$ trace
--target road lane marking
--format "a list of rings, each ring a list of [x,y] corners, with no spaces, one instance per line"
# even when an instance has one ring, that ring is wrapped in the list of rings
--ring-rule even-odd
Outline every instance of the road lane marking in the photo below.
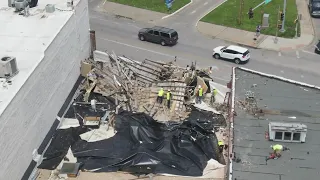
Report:
[[[124,43],[117,41],[112,40],[104,38],[97,38],[100,39],[111,42],[118,44],[119,44],[129,47],[145,51],[153,53],[158,54],[169,57],[176,57],[168,54],[167,54],[151,50],[136,46]]]
[[[204,5],[207,5],[208,3],[209,2],[205,2]]]
[[[217,5],[212,9],[210,9],[206,12],[204,12],[201,16],[201,18],[199,18],[195,25],[196,28],[198,24],[201,19],[209,13],[220,6],[221,5],[227,1],[228,0],[223,0],[222,2]]]
[[[129,47],[134,48],[136,49],[145,51],[161,55],[172,58],[177,57],[169,54],[163,53],[140,47],[128,44],[113,40],[104,38],[96,37],[98,39],[104,40],[110,42],[118,44]],[[228,82],[229,82],[229,80],[221,78],[215,77],[214,78]],[[227,68],[231,68],[231,66],[223,64],[221,64],[221,66]],[[189,60],[184,58],[178,57],[178,58],[182,60],[189,61]],[[215,69],[214,67],[213,69]]]
[[[296,54],[297,58],[300,58],[299,51],[296,51]]]
[[[302,52],[307,53],[309,54],[319,56],[313,52],[308,51],[304,50],[302,50]]]
[[[169,18],[170,17],[181,11],[192,3],[193,3],[193,0],[190,1],[190,2],[179,9],[171,14],[167,15],[161,18],[164,19]]]
[[[190,13],[193,14],[197,11],[195,10]]]

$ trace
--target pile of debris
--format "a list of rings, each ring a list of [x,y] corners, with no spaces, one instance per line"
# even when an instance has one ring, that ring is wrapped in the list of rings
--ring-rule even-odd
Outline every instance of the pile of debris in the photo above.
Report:
[[[149,115],[158,121],[181,120],[185,119],[188,115],[185,108],[192,104],[199,85],[203,88],[204,97],[211,97],[211,92],[210,83],[212,80],[209,74],[204,70],[195,70],[196,63],[192,63],[191,67],[183,68],[179,67],[172,62],[166,63],[145,59],[142,63],[123,56],[118,56],[114,53],[103,52],[99,51],[94,51],[94,60],[88,60],[82,63],[82,74],[88,78],[84,88],[86,92],[84,96],[84,102],[88,102],[88,98],[91,92],[97,93],[107,97],[112,97],[116,100],[117,109],[122,108],[129,111],[136,112],[143,112]],[[166,93],[170,89],[172,95],[171,104],[169,110],[164,104],[160,104],[156,102],[158,92],[162,87]]]
[[[183,68],[176,66],[174,62],[164,63],[146,59],[141,63],[122,56],[117,56],[113,53],[94,51],[94,60],[82,61],[81,73],[86,79],[80,87],[80,92],[62,119],[62,124],[55,133],[48,148],[43,156],[42,162],[37,168],[52,170],[59,169],[60,177],[62,172],[70,176],[76,176],[79,170],[91,172],[111,172],[124,171],[136,174],[165,174],[189,176],[203,176],[207,173],[210,178],[225,177],[225,163],[223,153],[219,151],[218,140],[224,140],[228,136],[223,129],[226,127],[225,112],[217,110],[213,107],[219,103],[206,103],[211,97],[211,91],[214,87],[212,80],[206,70],[197,70],[194,62],[191,67]],[[170,108],[156,101],[158,92],[161,88],[172,93],[172,104]],[[203,88],[204,98],[202,103],[194,104],[199,85]]]

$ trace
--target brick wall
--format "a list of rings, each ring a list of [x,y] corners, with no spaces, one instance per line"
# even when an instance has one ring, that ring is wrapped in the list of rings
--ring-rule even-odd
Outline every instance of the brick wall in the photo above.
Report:
[[[44,58],[37,68],[29,78],[12,101],[0,118],[3,128],[2,132],[0,132],[0,179],[20,180],[24,172],[27,168],[32,159],[32,153],[34,149],[38,148],[47,133],[52,125],[56,117],[59,110],[64,102],[77,79],[80,73],[80,61],[88,57],[90,48],[88,8],[88,0],[81,0],[75,9],[75,12],[45,52]]]

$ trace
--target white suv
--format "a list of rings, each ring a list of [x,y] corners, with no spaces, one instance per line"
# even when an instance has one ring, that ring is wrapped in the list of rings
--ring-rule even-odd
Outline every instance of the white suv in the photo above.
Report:
[[[220,46],[213,49],[213,57],[217,59],[221,59],[219,58],[231,60],[235,62],[236,64],[245,63],[250,59],[250,54],[248,49],[242,47],[231,45],[229,46]]]

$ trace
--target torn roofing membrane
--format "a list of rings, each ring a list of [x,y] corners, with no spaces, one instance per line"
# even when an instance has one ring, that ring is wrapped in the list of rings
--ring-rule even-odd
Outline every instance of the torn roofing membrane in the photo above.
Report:
[[[117,132],[113,137],[95,142],[88,142],[80,138],[81,134],[90,131],[90,128],[80,126],[75,128],[61,129],[57,130],[47,151],[45,152],[43,161],[38,168],[53,170],[58,166],[66,154],[70,146],[73,154],[81,164],[81,170],[100,172],[106,172],[125,171],[133,173],[142,174],[154,173],[155,174],[168,174],[188,176],[201,176],[208,160],[212,159],[217,160],[217,139],[213,131],[213,124],[217,124],[215,118],[208,119],[209,116],[205,117],[200,121],[191,116],[188,120],[181,122],[174,122],[160,123],[144,113],[134,113],[126,111],[122,111],[115,116],[115,129]],[[199,113],[194,115],[200,117]],[[193,108],[193,113],[197,110]]]

